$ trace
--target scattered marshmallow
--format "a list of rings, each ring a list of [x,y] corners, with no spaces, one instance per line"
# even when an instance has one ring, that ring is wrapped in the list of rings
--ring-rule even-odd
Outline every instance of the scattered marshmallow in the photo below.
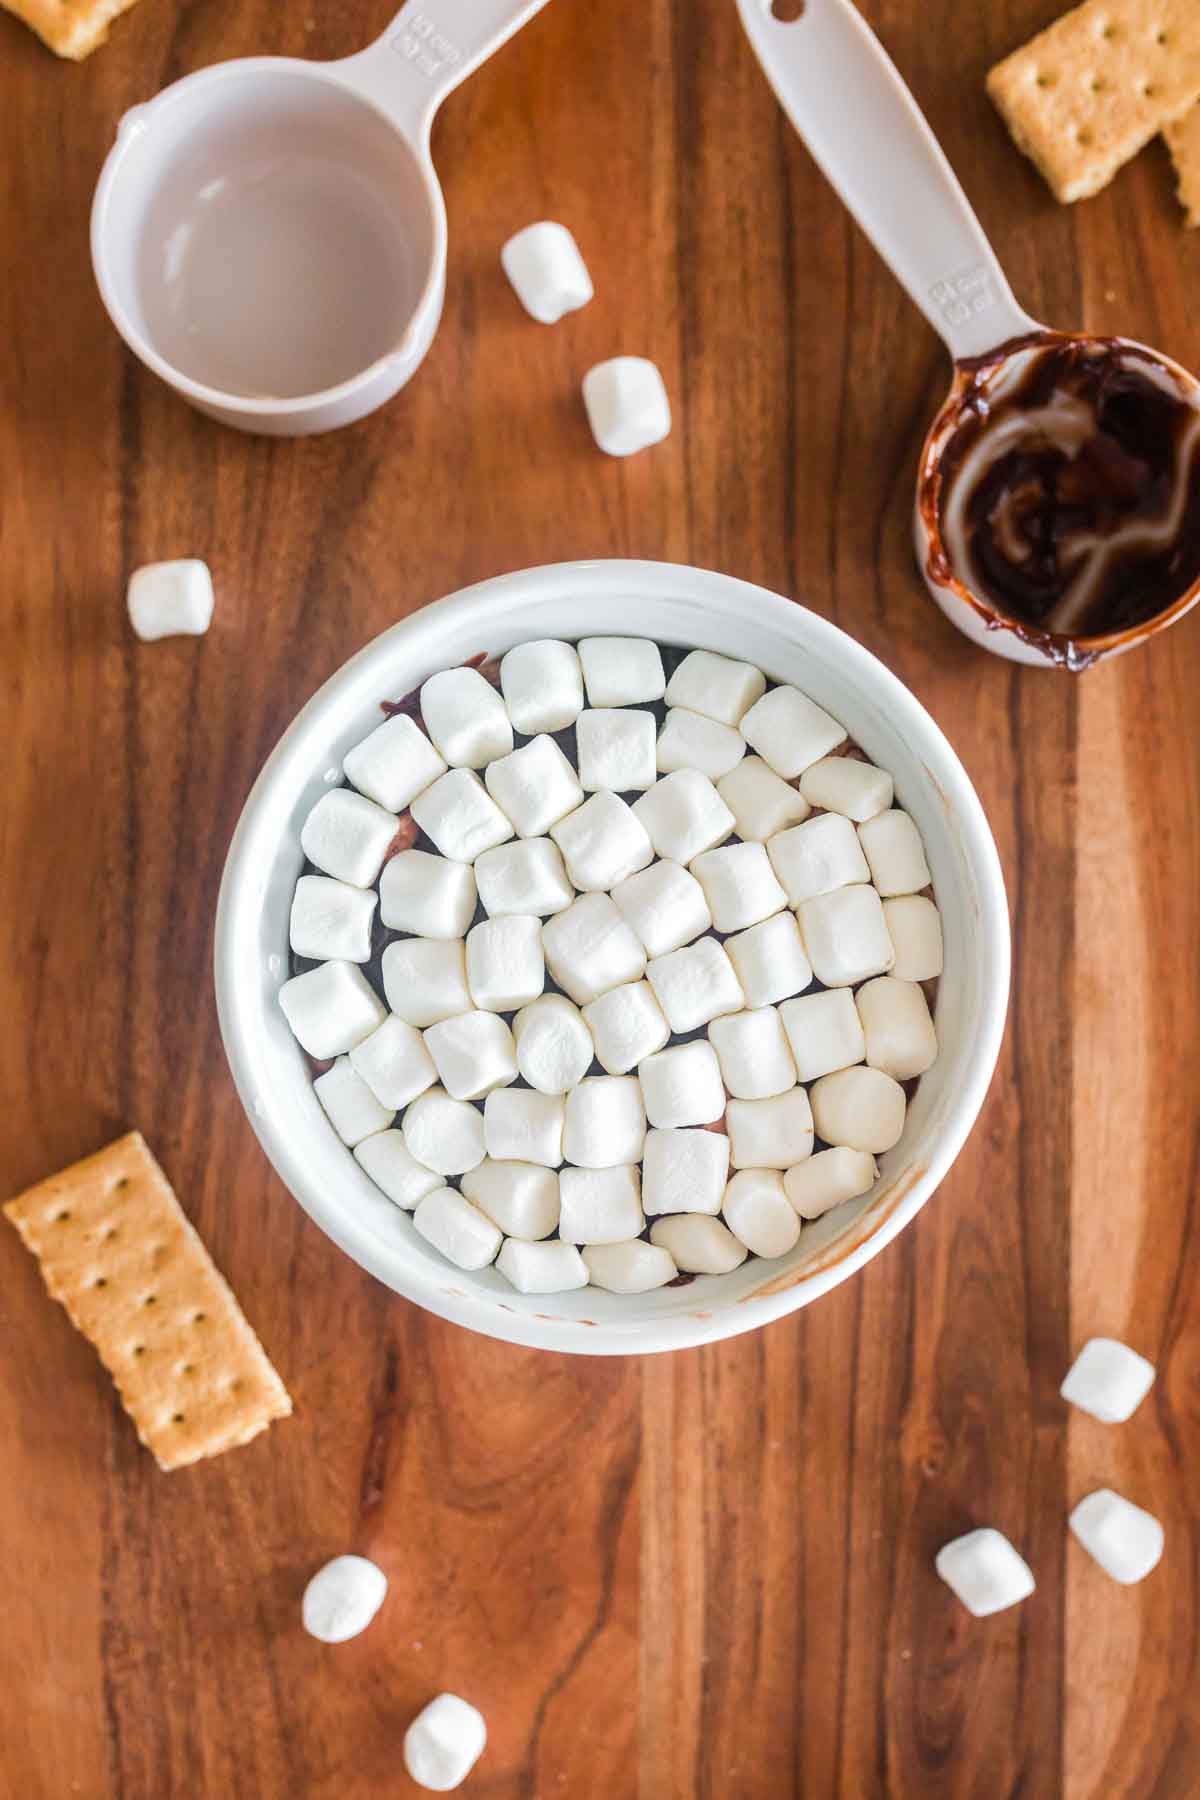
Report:
[[[298,880],[292,902],[289,929],[290,947],[296,955],[317,961],[338,960],[360,963],[368,961],[371,954],[372,925],[378,897],[373,891],[362,889],[326,876],[306,875]]]
[[[1122,1585],[1131,1585],[1141,1581],[1158,1565],[1164,1549],[1164,1529],[1158,1518],[1107,1488],[1094,1491],[1079,1502],[1069,1515],[1069,1528],[1081,1544],[1110,1577]]]
[[[800,778],[800,791],[811,806],[820,807],[859,823],[870,820],[891,806],[894,794],[892,775],[872,764],[844,756],[835,756],[823,759],[811,765]]]
[[[479,1164],[485,1155],[484,1120],[479,1111],[468,1102],[452,1098],[441,1087],[434,1087],[413,1101],[404,1113],[401,1126],[406,1147],[417,1162],[443,1176],[461,1175]]]
[[[802,1087],[795,1087],[776,1097],[750,1100],[730,1100],[726,1110],[726,1125],[730,1141],[730,1161],[735,1170],[758,1169],[784,1170],[804,1160],[812,1153],[814,1135],[813,1116],[808,1095]]]
[[[355,964],[333,959],[284,983],[279,992],[279,1004],[295,1037],[309,1055],[322,1060],[348,1051],[375,1030],[386,1018],[386,1010],[375,991]]]
[[[661,1049],[669,1039],[670,1029],[650,985],[644,980],[615,988],[583,1008],[583,1015],[593,1039],[597,1059],[610,1076],[623,1076],[648,1056]]]
[[[470,865],[416,849],[408,849],[392,857],[384,867],[379,883],[380,919],[387,928],[433,939],[463,938],[475,914],[478,897],[475,872]]]
[[[483,921],[471,929],[465,941],[468,986],[476,1007],[493,1012],[512,1012],[527,1005],[542,994],[545,984],[545,966],[542,948],[542,927],[538,918],[525,915],[506,915]]]
[[[670,403],[661,373],[653,362],[643,357],[619,356],[593,366],[583,377],[582,391],[589,424],[597,445],[611,456],[624,457],[664,440],[671,428]]]
[[[313,1081],[313,1088],[322,1107],[338,1135],[351,1149],[366,1138],[392,1125],[394,1110],[383,1105],[353,1067],[347,1057],[339,1057],[330,1069]]]
[[[614,885],[650,864],[655,853],[644,826],[626,802],[614,793],[603,791],[592,794],[583,804],[551,827],[550,835],[562,851],[568,874],[575,887],[586,893],[606,892]]]
[[[435,1190],[420,1201],[413,1215],[413,1224],[417,1232],[459,1268],[469,1271],[483,1269],[494,1261],[502,1243],[502,1234],[490,1219],[461,1194],[448,1186]]]
[[[538,838],[503,845],[480,854],[474,866],[479,898],[486,912],[493,917],[514,914],[525,914],[545,917],[564,910],[575,897],[575,889],[568,879],[560,850],[549,838]]]
[[[563,1157],[573,1165],[588,1169],[600,1169],[641,1162],[646,1132],[646,1119],[639,1080],[634,1076],[587,1077],[566,1095],[562,1141]]]
[[[780,1017],[775,1008],[768,1006],[714,1019],[709,1027],[709,1038],[717,1054],[725,1086],[732,1097],[743,1100],[756,1100],[781,1094],[796,1085],[796,1069]]]
[[[532,1089],[504,1088],[489,1094],[484,1107],[484,1138],[488,1155],[495,1161],[527,1162],[550,1169],[557,1169],[563,1160],[564,1103],[561,1096],[548,1095]]]
[[[145,565],[135,570],[128,580],[127,603],[130,620],[136,635],[145,642],[177,635],[203,635],[211,623],[214,607],[214,594],[211,574],[206,564],[200,559],[182,559]]]
[[[891,969],[895,954],[885,921],[880,899],[872,886],[852,884],[801,902],[797,914],[806,951],[817,978],[828,987],[853,985]]]
[[[646,975],[672,1031],[681,1034],[693,1031],[722,1015],[737,1012],[744,1007],[744,996],[730,960],[723,947],[713,937],[703,937],[695,943],[648,961]]]
[[[353,1154],[366,1173],[393,1203],[406,1210],[412,1210],[426,1194],[443,1185],[441,1176],[417,1162],[407,1147],[402,1131],[396,1129],[388,1129],[367,1137],[355,1147]]]
[[[986,1617],[1018,1603],[1034,1592],[1036,1584],[1031,1570],[1009,1541],[997,1529],[980,1528],[944,1545],[935,1556],[935,1571],[974,1617]]]
[[[651,788],[657,779],[657,724],[653,713],[634,709],[610,708],[593,708],[580,713],[576,723],[576,740],[579,782],[585,791],[624,792]]]
[[[382,953],[381,970],[385,993],[392,1012],[409,1024],[421,1030],[472,1009],[472,1003],[466,976],[465,948],[461,940],[437,940],[414,937],[391,942]]]
[[[580,1245],[621,1242],[638,1236],[645,1225],[639,1195],[639,1169],[634,1164],[600,1169],[563,1168],[560,1173],[560,1238],[565,1242]]]
[[[870,872],[853,825],[839,814],[827,813],[776,834],[767,842],[768,857],[793,907],[803,901],[848,885],[869,882]]]
[[[766,678],[755,666],[704,650],[692,650],[678,665],[667,687],[665,696],[668,706],[685,708],[730,727],[736,727],[746,712],[765,692]]]
[[[451,767],[478,769],[513,751],[513,729],[501,694],[475,668],[461,667],[437,672],[426,680],[420,691],[420,709],[423,722],[436,749]]]
[[[299,836],[304,855],[322,872],[362,889],[370,888],[376,880],[399,825],[397,816],[348,788],[335,788],[324,793],[309,813]]]
[[[563,224],[553,221],[537,221],[507,239],[500,252],[502,266],[522,306],[530,316],[541,323],[553,323],[590,302],[594,295],[593,283],[573,235]]]
[[[676,1278],[679,1270],[668,1250],[635,1238],[622,1242],[588,1245],[581,1253],[593,1285],[617,1294],[636,1295],[664,1286]]]
[[[559,1182],[554,1169],[524,1161],[499,1161],[488,1156],[475,1168],[465,1173],[461,1180],[461,1191],[509,1237],[524,1241],[545,1240],[557,1226],[559,1219]]]
[[[435,1083],[437,1071],[420,1032],[394,1015],[389,1015],[379,1027],[349,1051],[350,1064],[384,1106],[398,1111]]]
[[[659,857],[686,865],[696,856],[721,844],[732,834],[736,822],[733,814],[709,779],[697,770],[678,770],[663,777],[634,803],[633,810],[649,834],[654,850]]]
[[[583,791],[575,770],[553,737],[544,734],[488,765],[484,777],[486,788],[522,838],[540,838],[583,801]]]
[[[793,1055],[799,1080],[806,1083],[865,1060],[866,1046],[863,1026],[851,989],[833,988],[786,1001],[779,1009]]]
[[[1121,1423],[1130,1418],[1153,1384],[1156,1371],[1152,1363],[1118,1340],[1100,1337],[1091,1339],[1083,1346],[1061,1386],[1060,1393],[1064,1399],[1105,1423]]]
[[[408,807],[412,800],[446,772],[448,765],[413,718],[406,714],[396,714],[383,722],[348,752],[343,760],[343,771],[347,780],[361,793],[387,810],[398,814]]]
[[[921,837],[910,815],[903,810],[891,808],[861,823],[858,835],[869,865],[873,884],[883,898],[916,894],[931,884],[931,877]]]
[[[329,1644],[346,1642],[363,1632],[379,1611],[388,1590],[388,1578],[373,1562],[356,1555],[340,1555],[324,1565],[308,1582],[303,1593],[301,1610],[304,1629],[314,1638]]]
[[[644,639],[609,636],[587,638],[579,641],[578,650],[590,708],[616,707],[656,701],[663,697],[666,685],[660,650],[656,644]]]
[[[656,1219],[650,1228],[650,1242],[670,1253],[678,1270],[698,1274],[724,1274],[736,1269],[746,1260],[747,1249],[719,1219],[692,1213]]]
[[[740,722],[740,729],[747,742],[779,776],[791,780],[847,740],[847,732],[839,722],[796,688],[784,685],[763,695],[749,710]]]
[[[710,929],[712,918],[703,889],[694,876],[672,860],[660,860],[614,886],[611,897],[643,944],[648,955],[658,957],[680,948]]]
[[[543,732],[550,733],[567,728],[575,722],[583,706],[583,687],[579,658],[573,644],[544,638],[517,645],[505,654],[500,665],[501,688],[512,725],[518,732],[531,737]]]
[[[453,1099],[466,1101],[478,1099],[515,1081],[518,1073],[513,1036],[506,1022],[493,1011],[471,1010],[431,1025],[424,1033],[424,1041],[444,1088]]]
[[[560,1241],[526,1242],[510,1236],[505,1242],[497,1258],[496,1267],[517,1291],[526,1294],[548,1294],[578,1289],[588,1285],[589,1271],[577,1247]]]
[[[643,1208],[647,1215],[685,1213],[716,1215],[720,1210],[729,1171],[729,1141],[726,1134],[701,1128],[655,1128],[647,1130],[643,1152]]]
[[[751,754],[716,783],[718,793],[735,817],[737,834],[743,841],[764,843],[771,837],[809,818],[811,807],[798,789],[782,779],[760,758]]]
[[[919,894],[885,899],[883,909],[886,926],[894,947],[895,957],[892,972],[897,978],[918,981],[937,978],[943,970],[943,946],[941,922],[937,907],[930,899]]]
[[[564,1094],[582,1079],[593,1061],[594,1049],[590,1030],[578,1007],[563,995],[549,994],[535,1000],[516,1014],[513,1024],[518,1066],[522,1077],[534,1090],[553,1095]]]
[[[855,998],[865,1037],[867,1063],[902,1082],[923,1074],[937,1058],[938,1047],[935,1029],[924,994],[919,985],[889,975],[867,981],[857,992]]]
[[[801,1222],[785,1194],[782,1176],[774,1169],[763,1166],[743,1169],[732,1177],[726,1190],[723,1203],[724,1216],[731,1234],[749,1250],[764,1258],[773,1259],[787,1254],[799,1241]]]
[[[703,853],[693,860],[691,869],[703,888],[712,916],[714,927],[722,933],[736,932],[761,922],[788,906],[788,897],[774,873],[763,844],[742,843],[726,846]]]
[[[816,1132],[826,1143],[878,1154],[893,1148],[902,1134],[906,1109],[905,1092],[898,1082],[880,1070],[860,1065],[825,1075],[814,1083],[809,1094]]]
[[[665,774],[684,769],[698,769],[715,783],[738,765],[745,755],[746,742],[735,729],[682,707],[673,707],[668,710],[657,741],[656,760],[658,772]]]
[[[841,1145],[819,1152],[786,1171],[783,1179],[787,1197],[802,1219],[814,1220],[841,1203],[868,1192],[876,1180],[878,1171],[873,1156]]]
[[[748,1008],[760,1007],[800,993],[811,984],[813,976],[796,919],[790,912],[781,912],[741,933],[728,937],[724,945],[742,987]]]
[[[647,1118],[652,1127],[665,1128],[705,1125],[719,1120],[726,1111],[726,1095],[716,1054],[709,1043],[697,1040],[657,1052],[643,1061],[638,1070]]]
[[[457,1696],[443,1692],[427,1705],[408,1728],[404,1741],[404,1761],[407,1772],[414,1781],[432,1791],[444,1792],[460,1786],[483,1753],[487,1739],[486,1724],[478,1710]]]
[[[444,857],[470,864],[481,854],[514,837],[513,825],[486,791],[477,774],[465,768],[452,768],[415,799],[409,809],[413,819]]]
[[[599,893],[584,894],[543,925],[543,945],[547,967],[557,983],[578,1006],[589,1003],[616,986],[640,979],[646,971],[646,957],[639,941],[609,896]]]

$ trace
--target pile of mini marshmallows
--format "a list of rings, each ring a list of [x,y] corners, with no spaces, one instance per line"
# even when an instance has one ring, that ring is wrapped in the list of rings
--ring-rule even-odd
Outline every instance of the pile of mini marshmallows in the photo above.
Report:
[[[723,1275],[752,1255],[777,1259],[796,1247],[803,1224],[868,1191],[905,1125],[905,1087],[934,1063],[938,1044],[922,984],[942,972],[941,929],[921,840],[885,772],[849,754],[845,727],[794,686],[769,686],[758,668],[698,649],[683,656],[668,683],[659,646],[643,639],[602,637],[521,643],[500,661],[500,691],[472,666],[435,673],[420,689],[420,718],[392,715],[344,758],[346,785],[323,793],[304,823],[300,842],[316,872],[299,878],[291,913],[291,949],[316,964],[283,984],[279,1001],[297,1040],[315,1060],[337,1059],[313,1083],[331,1124],[368,1174],[449,1261],[468,1271],[495,1265],[520,1293],[545,1294],[593,1285],[637,1295],[686,1275]],[[385,1005],[360,966],[371,959],[376,909],[391,938],[380,958]]]

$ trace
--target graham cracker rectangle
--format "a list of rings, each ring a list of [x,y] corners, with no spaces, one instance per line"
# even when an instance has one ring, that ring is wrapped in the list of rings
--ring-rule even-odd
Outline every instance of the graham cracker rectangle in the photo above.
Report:
[[[173,1470],[245,1443],[292,1410],[291,1399],[140,1133],[135,1131],[27,1191],[3,1208],[40,1264],[45,1286],[99,1353],[142,1440],[163,1470]]]
[[[1179,120],[1165,128],[1164,135],[1174,163],[1179,201],[1185,211],[1185,223],[1191,227],[1200,226],[1200,105],[1196,105]]]
[[[49,48],[61,57],[72,60],[82,60],[105,41],[111,21],[134,4],[137,0],[0,0],[0,5],[30,26]]]
[[[1200,0],[1087,0],[989,71],[986,88],[1019,148],[1033,160],[1059,201],[1068,203],[1094,194],[1159,131],[1188,111],[1200,97]]]

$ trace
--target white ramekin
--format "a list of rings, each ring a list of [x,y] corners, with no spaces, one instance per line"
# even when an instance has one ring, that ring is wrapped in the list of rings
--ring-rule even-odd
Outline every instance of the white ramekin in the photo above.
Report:
[[[970,781],[946,739],[916,699],[879,661],[835,626],[786,599],[741,581],[690,567],[627,561],[555,565],[499,577],[426,607],[373,640],[318,691],[282,737],[250,794],[230,846],[216,915],[215,972],[220,1023],[231,1070],[252,1125],[281,1179],[327,1235],[377,1279],[437,1314],[497,1338],[559,1351],[608,1354],[659,1351],[717,1340],[771,1321],[812,1301],[861,1267],[910,1221],[950,1168],[982,1105],[1000,1046],[1007,1006],[1010,942],[1003,878],[990,829]],[[299,828],[317,796],[340,777],[341,757],[380,720],[379,702],[404,695],[435,670],[535,637],[622,633],[737,655],[802,688],[837,715],[871,757],[894,774],[898,799],[913,815],[925,841],[945,930],[945,969],[937,1005],[940,1058],[921,1083],[899,1145],[884,1157],[876,1189],[806,1229],[794,1253],[777,1261],[750,1260],[734,1273],[627,1299],[591,1288],[552,1297],[521,1297],[493,1269],[470,1275],[452,1268],[416,1235],[410,1217],[382,1196],[336,1137],[314,1097],[308,1069],[276,1003],[287,970],[289,906],[302,861]]]

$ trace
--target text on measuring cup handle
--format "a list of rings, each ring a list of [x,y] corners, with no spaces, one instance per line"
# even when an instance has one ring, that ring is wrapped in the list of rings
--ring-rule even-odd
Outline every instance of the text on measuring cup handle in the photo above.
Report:
[[[388,42],[392,50],[415,67],[423,75],[432,80],[461,61],[462,54],[458,47],[438,29],[433,20],[423,13],[417,11],[406,18],[403,25]]]

